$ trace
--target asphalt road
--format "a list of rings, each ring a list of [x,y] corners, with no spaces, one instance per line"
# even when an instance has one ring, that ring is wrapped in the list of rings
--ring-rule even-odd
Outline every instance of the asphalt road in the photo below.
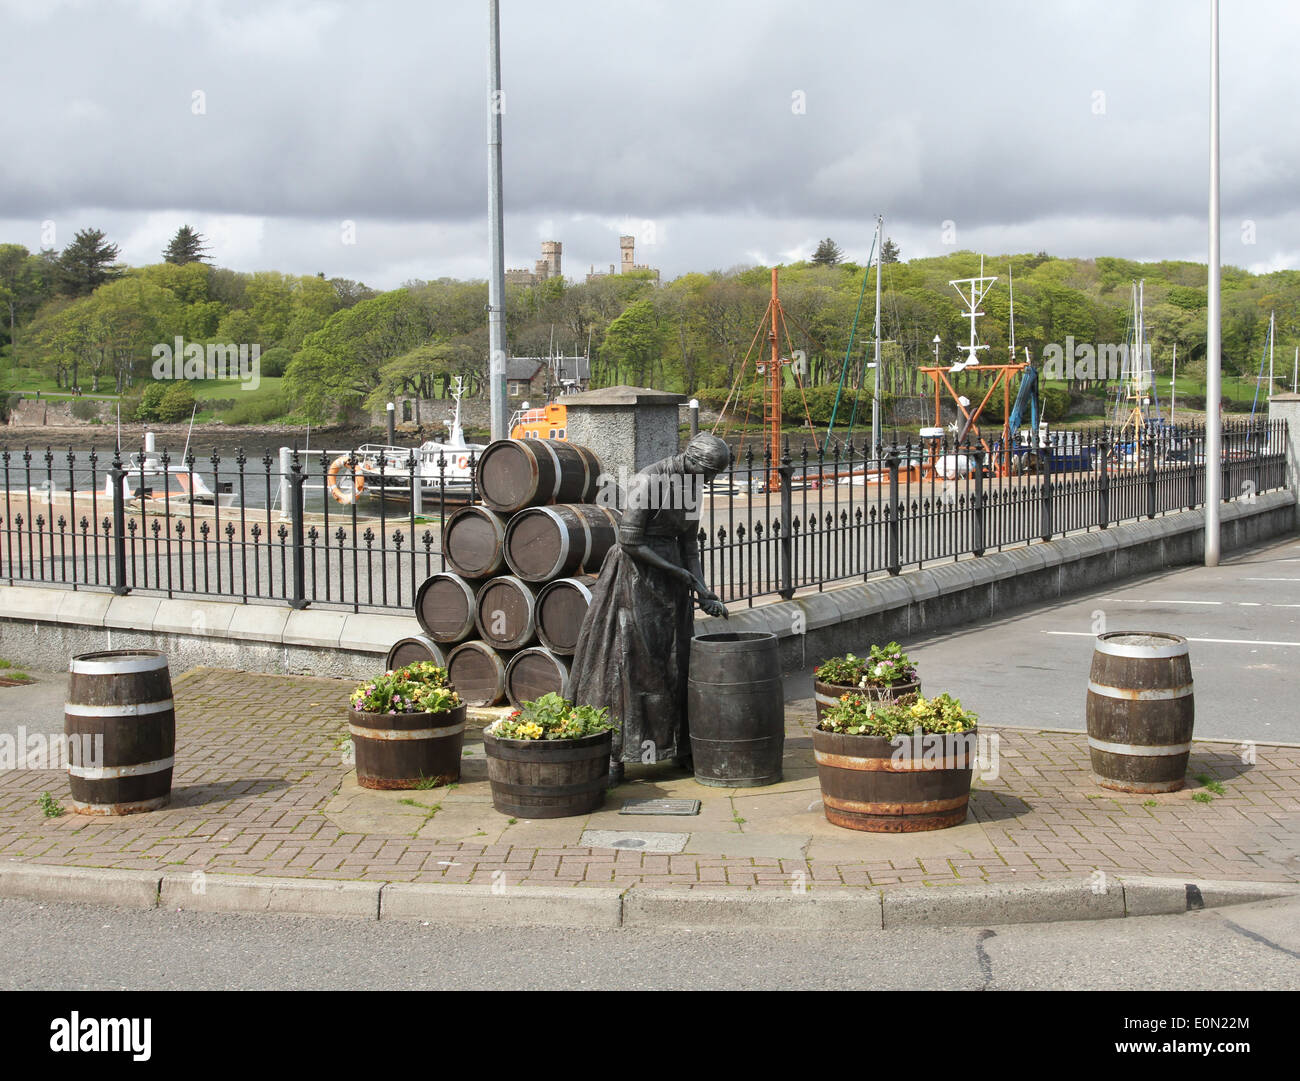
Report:
[[[1056,924],[801,934],[729,932],[467,928],[431,924],[130,910],[0,900],[0,988],[21,990],[252,989],[627,989],[893,989],[1300,990],[1300,898],[1181,915]]]
[[[1300,743],[1297,672],[1300,668],[1300,540],[1292,539],[1228,556],[1218,568],[1188,567],[1095,591],[1007,618],[916,639],[906,644],[920,667],[925,692],[950,691],[989,724],[1084,730],[1087,683],[1095,635],[1105,630],[1169,631],[1188,638],[1195,683],[1195,734],[1202,738]]]

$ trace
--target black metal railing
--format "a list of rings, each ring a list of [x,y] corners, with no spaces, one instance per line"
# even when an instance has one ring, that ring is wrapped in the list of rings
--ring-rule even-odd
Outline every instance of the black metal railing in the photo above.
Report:
[[[182,596],[282,601],[296,608],[410,609],[420,582],[444,567],[440,524],[455,508],[477,498],[471,454],[462,463],[455,452],[264,452],[261,456],[146,453],[133,456],[47,449],[0,450],[0,581]],[[785,449],[776,462],[752,445],[736,447],[736,459],[693,506],[705,576],[724,602],[746,602],[964,557],[1199,506],[1205,497],[1204,429],[1181,426],[1144,429],[1138,436],[1111,429],[1053,432],[1044,446],[1004,448],[946,436],[873,449],[846,443]],[[1285,422],[1225,422],[1222,468],[1224,499],[1245,499],[1286,485]]]
[[[957,439],[951,434],[870,449],[852,442],[785,450],[776,462],[766,450],[743,446],[731,470],[717,479],[702,502],[698,539],[706,577],[723,601],[749,601],[772,593],[789,598],[798,591],[968,556],[1202,506],[1205,487],[1203,426],[1149,426],[1139,431],[1108,428],[1064,430],[1009,448]],[[1250,500],[1258,493],[1286,486],[1286,422],[1257,420],[1224,422],[1221,487],[1224,499]]]

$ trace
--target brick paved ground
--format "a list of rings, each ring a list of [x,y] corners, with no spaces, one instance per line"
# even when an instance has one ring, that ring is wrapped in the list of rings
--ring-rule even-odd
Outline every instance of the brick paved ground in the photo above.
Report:
[[[501,871],[510,883],[587,886],[855,887],[1077,877],[1094,872],[1300,882],[1300,749],[1257,745],[1252,765],[1233,744],[1197,742],[1193,750],[1187,791],[1146,797],[1105,792],[1091,781],[1083,735],[1000,729],[998,778],[974,782],[971,815],[963,826],[925,834],[882,836],[843,830],[825,822],[811,753],[811,701],[789,703],[785,782],[765,789],[709,789],[659,766],[612,794],[605,809],[585,818],[515,823],[491,809],[481,741],[468,733],[462,783],[450,789],[377,794],[359,789],[338,748],[346,727],[341,707],[352,684],[331,680],[196,669],[176,679],[178,742],[172,806],[162,811],[112,820],[77,815],[43,818],[36,801],[43,790],[66,802],[67,778],[58,770],[0,771],[0,858],[50,864],[323,878],[490,883]],[[677,835],[673,854],[582,846],[586,829]],[[703,800],[702,814],[693,818],[619,816],[624,798],[687,796]],[[1206,804],[1192,798],[1206,789],[1189,779],[1200,773],[1220,782],[1225,791]]]

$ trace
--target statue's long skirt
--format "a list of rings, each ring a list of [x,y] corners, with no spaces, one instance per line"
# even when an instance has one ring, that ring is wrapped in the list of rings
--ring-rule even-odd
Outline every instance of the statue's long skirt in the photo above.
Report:
[[[693,623],[693,607],[689,587],[660,569],[636,562],[616,543],[605,557],[580,633],[571,670],[571,695],[574,703],[605,707],[621,723],[613,738],[612,758],[625,762],[655,762],[691,753],[686,717],[687,670]],[[681,541],[676,537],[648,537],[645,543],[665,559],[682,566]]]

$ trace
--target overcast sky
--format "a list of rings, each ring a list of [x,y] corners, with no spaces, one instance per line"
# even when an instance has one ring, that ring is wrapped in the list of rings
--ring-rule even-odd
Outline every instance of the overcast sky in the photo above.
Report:
[[[618,261],[618,234],[638,236],[637,258],[665,274],[804,258],[828,234],[852,257],[866,259],[877,212],[907,259],[957,249],[1150,259],[1206,259],[1209,0],[912,0],[908,3],[768,0],[501,0],[507,266],[532,266],[542,239],[562,240],[568,277]],[[131,264],[153,263],[179,224],[197,226],[220,266],[346,276],[388,289],[409,278],[487,277],[486,166],[487,0],[396,0],[341,4],[302,0],[0,0],[0,86],[5,108],[4,154],[0,154],[0,240],[62,248],[82,226],[103,227]],[[1223,261],[1259,270],[1300,263],[1300,141],[1295,136],[1300,90],[1300,4],[1293,0],[1226,0],[1222,17]]]

